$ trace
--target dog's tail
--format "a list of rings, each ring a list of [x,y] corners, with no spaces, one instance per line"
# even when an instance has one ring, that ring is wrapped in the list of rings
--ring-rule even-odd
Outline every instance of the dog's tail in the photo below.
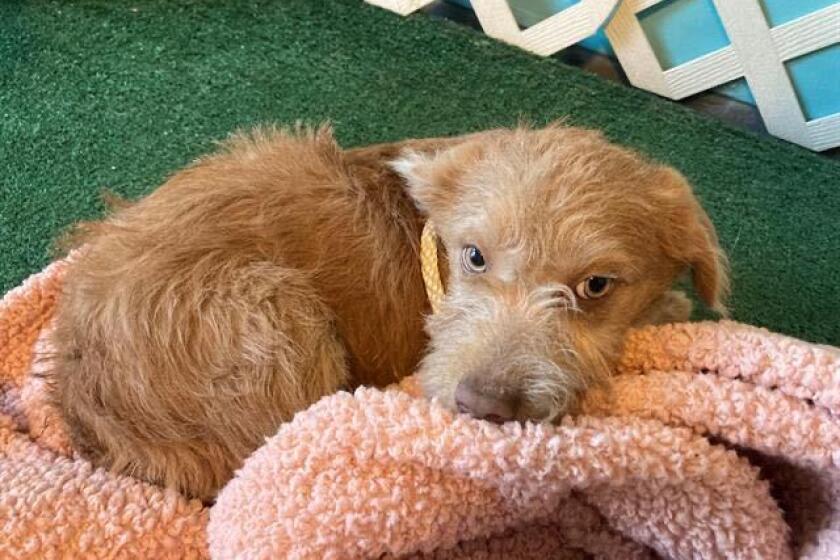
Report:
[[[103,188],[100,192],[100,197],[108,212],[111,213],[130,207],[133,203],[107,188]]]
[[[59,234],[53,243],[50,252],[54,258],[61,258],[71,251],[83,245],[90,236],[98,230],[102,222],[98,219],[82,221],[75,223]],[[105,208],[105,214],[109,215],[130,207],[134,203],[106,188],[100,190],[100,198]]]

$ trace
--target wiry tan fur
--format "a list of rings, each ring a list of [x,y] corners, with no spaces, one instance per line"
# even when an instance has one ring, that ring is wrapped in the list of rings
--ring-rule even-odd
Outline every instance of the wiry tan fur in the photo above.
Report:
[[[418,258],[420,232],[427,215],[436,221],[448,258],[448,293],[442,312],[429,320],[430,350],[420,369],[426,392],[452,407],[455,386],[466,378],[484,390],[517,401],[517,418],[550,419],[571,408],[579,391],[607,374],[626,330],[636,322],[686,319],[691,304],[668,290],[677,275],[691,266],[698,292],[710,305],[719,306],[727,284],[714,229],[679,174],[605,142],[597,133],[554,125],[543,130],[497,130],[458,138],[421,140],[341,151],[326,128],[311,132],[266,128],[233,137],[215,154],[180,172],[146,198],[119,209],[103,221],[81,226],[84,250],[70,268],[56,320],[53,394],[79,450],[97,463],[210,500],[247,455],[297,411],[332,391],[361,384],[386,385],[416,370],[427,342],[422,323],[428,312]],[[582,301],[572,290],[581,277],[606,272],[620,276],[615,289],[601,301]],[[488,272],[479,276],[464,274],[459,258],[465,244],[478,244],[488,260]]]
[[[449,294],[440,313],[427,322],[432,344],[420,370],[425,390],[453,408],[456,385],[467,380],[478,393],[515,401],[517,418],[550,420],[569,410],[582,389],[608,375],[626,329],[635,324],[688,319],[692,305],[683,294],[668,291],[676,276],[691,266],[696,289],[707,303],[722,312],[722,300],[728,288],[725,261],[712,226],[685,180],[675,170],[644,161],[632,152],[606,143],[596,132],[552,126],[544,131],[517,130],[492,132],[433,157],[423,153],[407,154],[395,165],[407,177],[411,194],[437,225],[450,258]],[[616,288],[603,299],[584,301],[571,290],[590,275],[616,275]],[[465,274],[460,264],[461,248],[469,243],[479,246],[489,264],[486,274]],[[560,294],[563,305],[554,300]]]

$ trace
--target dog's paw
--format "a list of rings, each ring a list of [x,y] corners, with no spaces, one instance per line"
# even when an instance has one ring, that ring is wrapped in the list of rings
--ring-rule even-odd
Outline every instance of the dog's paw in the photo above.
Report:
[[[691,315],[693,307],[692,302],[683,291],[672,290],[665,293],[656,301],[651,306],[638,322],[638,326],[645,325],[655,325],[688,321]]]

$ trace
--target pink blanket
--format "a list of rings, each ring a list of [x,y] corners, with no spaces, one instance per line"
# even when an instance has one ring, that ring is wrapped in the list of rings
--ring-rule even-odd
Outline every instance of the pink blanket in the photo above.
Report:
[[[610,386],[586,395],[584,416],[566,419],[561,426],[497,426],[452,414],[419,397],[412,378],[387,391],[366,389],[329,396],[285,425],[248,459],[211,508],[142,482],[94,468],[70,451],[60,422],[44,401],[37,354],[48,349],[48,325],[59,290],[64,263],[56,263],[5,296],[0,306],[0,558],[419,558],[530,559],[561,558],[840,558],[840,354],[837,349],[813,345],[732,322],[675,325],[634,331],[628,338],[620,369]]]

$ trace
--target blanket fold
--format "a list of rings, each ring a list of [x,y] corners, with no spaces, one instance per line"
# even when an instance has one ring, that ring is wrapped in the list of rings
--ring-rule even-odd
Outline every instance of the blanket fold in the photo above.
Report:
[[[410,558],[414,559],[661,558],[803,558],[829,560],[840,556],[840,354],[835,350],[732,322],[685,324],[639,329],[629,334],[617,373],[609,385],[586,394],[582,413],[555,426],[506,424],[498,426],[451,413],[421,397],[413,377],[387,390],[365,389],[328,396],[278,429],[245,463],[211,507],[135,479],[96,469],[72,452],[60,420],[45,399],[39,356],[49,353],[49,324],[60,290],[65,263],[57,262],[5,296],[0,305],[0,558]]]

